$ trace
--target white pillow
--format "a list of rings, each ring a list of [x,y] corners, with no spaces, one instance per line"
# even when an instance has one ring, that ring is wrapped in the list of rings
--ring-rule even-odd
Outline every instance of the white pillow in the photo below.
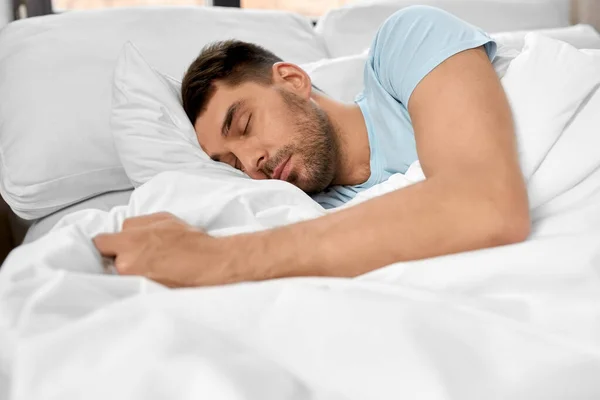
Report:
[[[565,42],[579,49],[600,49],[600,34],[592,26],[583,24],[567,27],[569,28],[549,29],[537,30],[533,33],[536,33]],[[491,34],[492,38],[497,41],[500,45],[516,50],[520,51],[523,47],[525,43],[525,36],[532,31],[517,31],[513,32],[504,32]]]
[[[225,170],[235,176],[245,176],[242,172],[226,164],[213,162],[199,146],[194,129],[181,104],[180,91],[180,82],[162,74],[151,67],[132,43],[127,43],[118,59],[114,76],[113,103],[111,117],[111,124],[115,145],[126,173],[134,187],[138,187],[162,172],[178,170],[199,170],[207,168],[215,168]]]
[[[587,54],[593,56],[596,60],[600,60],[600,49],[582,49],[581,51],[585,54]]]
[[[525,38],[528,33],[534,33],[539,34],[565,42],[579,49],[591,49],[596,48],[600,49],[600,34],[592,27],[588,25],[578,25],[566,28],[538,30],[532,32],[524,31],[499,33],[491,35],[498,45],[496,57],[494,60],[494,66],[499,77],[503,77],[511,62],[521,51],[525,43]]]
[[[364,88],[364,67],[368,54],[368,51],[355,55],[322,60],[312,63],[300,65],[310,76],[313,84],[332,98],[345,102],[352,102],[355,98]]]
[[[575,118],[571,120],[559,140],[548,153],[544,162],[531,178],[529,182],[530,194],[530,205],[532,209],[538,207],[548,200],[581,183],[589,174],[600,166],[600,159],[598,151],[600,147],[600,86],[582,106]],[[581,52],[594,58],[597,66],[596,71],[600,76],[600,50],[581,50]]]
[[[100,193],[128,188],[130,184],[117,155],[110,130],[111,91],[114,66],[123,45],[129,40],[134,41],[151,63],[165,73],[179,78],[204,45],[215,40],[237,38],[261,44],[287,60],[298,63],[312,62],[329,56],[321,39],[316,35],[308,19],[292,13],[205,7],[150,7],[66,13],[14,22],[0,32],[0,191],[4,199],[19,216],[26,219],[35,219]]]
[[[600,72],[597,61],[594,57],[583,52],[566,43],[538,34],[532,33],[525,36],[525,45],[521,54],[512,61],[503,79],[502,83],[513,111],[522,171],[527,181],[532,177],[571,119],[585,100],[596,88],[600,81]]]
[[[330,11],[319,20],[316,27],[317,32],[323,37],[331,57],[339,57],[360,53],[370,46],[377,31],[383,22],[396,11],[412,5],[428,5],[441,8],[476,26],[488,32],[504,32],[509,31],[564,27],[570,25],[569,0],[523,0],[517,1],[495,0],[388,0],[382,1],[353,4]]]

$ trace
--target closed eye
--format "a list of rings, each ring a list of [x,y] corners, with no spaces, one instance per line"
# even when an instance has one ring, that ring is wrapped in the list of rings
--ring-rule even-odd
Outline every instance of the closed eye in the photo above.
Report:
[[[247,134],[249,129],[250,123],[252,116],[252,114],[250,114],[248,118],[243,132],[242,135],[243,136]]]

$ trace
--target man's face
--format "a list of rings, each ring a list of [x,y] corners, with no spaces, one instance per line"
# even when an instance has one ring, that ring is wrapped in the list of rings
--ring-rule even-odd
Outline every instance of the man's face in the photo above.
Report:
[[[227,163],[243,171],[254,179],[280,179],[290,182],[306,192],[313,193],[321,191],[331,184],[334,177],[338,150],[333,126],[325,112],[311,100],[300,96],[282,86],[273,85],[265,86],[251,81],[232,87],[217,82],[215,94],[210,100],[206,109],[196,121],[195,128],[198,140],[202,148],[212,159]]]

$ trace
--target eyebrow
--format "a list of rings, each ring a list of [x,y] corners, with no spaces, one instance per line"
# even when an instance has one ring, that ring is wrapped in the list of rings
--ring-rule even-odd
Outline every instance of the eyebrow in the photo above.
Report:
[[[221,133],[223,137],[227,137],[233,120],[233,118],[238,109],[243,105],[243,100],[238,100],[229,107],[226,114],[222,125],[221,132]]]

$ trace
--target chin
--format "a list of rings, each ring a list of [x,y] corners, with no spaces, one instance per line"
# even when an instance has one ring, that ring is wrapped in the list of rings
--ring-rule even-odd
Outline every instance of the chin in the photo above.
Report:
[[[300,176],[296,176],[294,177],[290,177],[292,178],[287,181],[297,187],[303,191],[308,193],[309,191],[307,190],[308,186],[306,181]]]
[[[321,192],[326,189],[330,185],[326,185],[323,187],[314,183],[315,180],[308,176],[307,169],[300,167],[295,170],[293,175],[290,175],[288,182],[296,186],[308,194],[315,194]]]
[[[292,183],[308,194],[315,194],[321,192],[327,188],[325,187],[321,188],[314,185],[309,184],[305,181],[302,181],[301,179],[294,182],[290,182]]]

